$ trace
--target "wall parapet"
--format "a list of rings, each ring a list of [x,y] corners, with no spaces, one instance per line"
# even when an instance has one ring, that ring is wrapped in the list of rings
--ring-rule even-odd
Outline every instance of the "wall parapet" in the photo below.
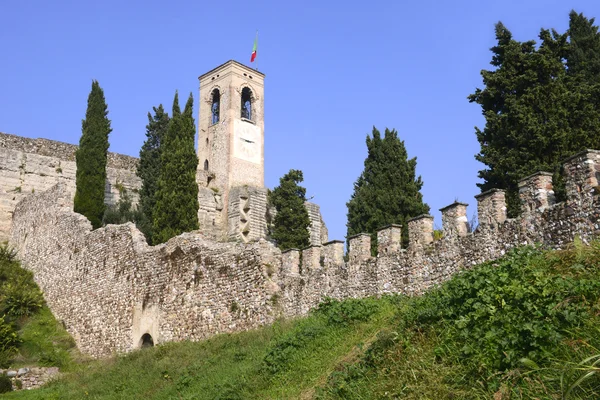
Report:
[[[11,241],[25,267],[32,271],[50,307],[58,319],[62,320],[82,351],[95,357],[136,349],[143,334],[150,334],[156,343],[188,339],[199,340],[218,333],[238,331],[270,323],[278,317],[304,315],[326,297],[339,299],[396,293],[419,294],[451,278],[454,273],[502,256],[512,248],[526,244],[540,243],[547,247],[562,248],[578,235],[585,243],[600,233],[600,198],[597,187],[600,174],[600,153],[586,151],[564,164],[568,201],[551,205],[549,174],[537,174],[524,180],[522,193],[527,203],[536,205],[519,217],[507,220],[504,190],[491,190],[476,196],[480,226],[471,234],[463,235],[457,225],[466,214],[466,203],[454,203],[443,209],[449,233],[433,242],[433,217],[424,215],[408,220],[409,252],[400,246],[401,228],[398,224],[377,230],[379,256],[371,257],[371,235],[363,233],[349,237],[348,259],[344,262],[342,241],[333,241],[299,250],[279,251],[273,244],[262,239],[245,243],[218,243],[205,239],[197,233],[185,233],[159,246],[148,246],[134,224],[112,225],[93,231],[87,219],[71,210],[67,185],[59,184],[46,191],[25,197],[15,208]]]

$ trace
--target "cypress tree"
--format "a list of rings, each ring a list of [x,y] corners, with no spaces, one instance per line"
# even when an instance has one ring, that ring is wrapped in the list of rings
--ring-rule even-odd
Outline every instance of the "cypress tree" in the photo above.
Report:
[[[560,34],[553,30],[542,29],[539,34],[540,46],[536,49],[534,41],[520,42],[513,39],[511,33],[500,22],[496,26],[497,46],[492,48],[494,70],[481,72],[485,88],[479,89],[469,97],[469,101],[480,105],[487,124],[482,131],[476,127],[476,134],[482,148],[475,158],[487,166],[478,173],[483,182],[477,185],[484,191],[493,188],[507,189],[508,216],[516,216],[520,211],[518,192],[518,180],[542,169],[554,173],[554,185],[558,200],[564,199],[565,195],[560,169],[562,161],[580,150],[600,147],[600,36],[593,20],[573,11],[571,15],[568,33]]]
[[[297,248],[301,249],[307,247],[310,243],[310,232],[309,234],[310,221],[308,213],[304,204],[305,200],[306,189],[298,184],[303,181],[303,175],[302,171],[292,169],[280,179],[280,185],[276,187],[270,192],[269,197],[270,203],[276,208],[277,212],[274,219],[271,237],[276,241],[277,245],[282,251],[291,248]]]
[[[362,173],[354,184],[354,191],[347,205],[348,209],[347,236],[365,232],[371,234],[372,251],[374,255],[377,247],[376,229],[389,224],[402,224],[403,240],[405,246],[408,240],[406,220],[419,215],[429,213],[429,207],[423,200],[420,191],[423,184],[421,177],[416,175],[416,157],[409,159],[404,143],[399,139],[396,131],[386,129],[383,139],[377,129],[373,127],[372,136],[367,136],[366,140],[368,155],[364,162],[364,169]]]
[[[164,110],[162,104],[157,107],[153,107],[154,117],[148,112],[148,123],[146,127],[146,139],[140,151],[140,160],[138,165],[137,174],[142,180],[139,202],[140,219],[137,224],[139,229],[144,233],[148,242],[151,243],[153,236],[153,221],[154,209],[156,205],[156,194],[158,187],[158,182],[161,169],[161,144],[163,139],[167,133],[169,126],[169,116]]]
[[[195,124],[193,117],[193,98],[190,94],[183,113],[181,113],[176,92],[173,107],[172,117],[166,134],[161,144],[161,165],[156,196],[156,203],[153,216],[153,243],[156,244],[165,242],[176,235],[198,229],[198,187],[196,181],[196,173],[198,161],[194,146]]]
[[[102,224],[102,220],[105,209],[104,198],[106,179],[107,151],[109,146],[108,137],[111,131],[111,121],[107,118],[108,110],[103,91],[98,82],[94,79],[91,91],[88,97],[88,103],[85,118],[82,122],[82,134],[78,148],[75,154],[76,158],[76,189],[74,201],[74,211],[88,217],[94,229],[99,228]]]
[[[570,39],[566,55],[567,76],[570,93],[569,103],[570,109],[569,114],[569,124],[572,130],[570,137],[569,148],[572,153],[588,148],[596,149],[600,147],[600,35],[598,31],[598,27],[594,25],[594,18],[589,19],[571,10],[568,34]]]

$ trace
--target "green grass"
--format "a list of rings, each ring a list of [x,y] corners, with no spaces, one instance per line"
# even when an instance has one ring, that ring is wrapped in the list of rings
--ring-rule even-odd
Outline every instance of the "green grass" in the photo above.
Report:
[[[105,360],[70,363],[70,372],[40,390],[9,393],[6,398],[31,399],[401,399],[600,399],[600,380],[598,376],[600,355],[600,243],[585,246],[577,240],[569,250],[546,252],[529,247],[514,250],[503,259],[481,265],[457,275],[448,282],[420,297],[393,296],[376,299],[326,301],[305,318],[279,321],[271,326],[247,332],[220,335],[201,342],[170,343]],[[62,348],[68,353],[69,340],[58,331],[48,335],[56,338],[44,345],[32,345],[41,340],[43,329],[52,329],[53,324],[32,323],[29,347],[23,346],[21,353],[42,354],[45,347]],[[19,335],[27,338],[25,326]]]
[[[340,304],[336,302],[328,303],[329,309],[324,308],[306,318],[293,321],[280,321],[268,327],[248,332],[220,335],[202,342],[169,343],[111,359],[80,364],[79,368],[43,389],[32,391],[11,393],[7,398],[44,399],[238,399],[263,398],[284,399],[311,398],[315,387],[325,383],[326,378],[340,362],[348,358],[356,349],[374,336],[376,332],[389,324],[395,313],[395,308],[391,300],[366,299],[347,303],[352,305],[345,311],[350,311],[348,318],[337,321],[332,320],[331,315]]]

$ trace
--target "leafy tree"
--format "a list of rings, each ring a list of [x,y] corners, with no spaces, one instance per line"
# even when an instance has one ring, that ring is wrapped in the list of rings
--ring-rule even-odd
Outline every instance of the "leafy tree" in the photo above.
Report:
[[[154,113],[154,117],[148,112],[148,124],[146,127],[146,139],[140,151],[140,160],[138,165],[137,174],[142,179],[142,186],[140,192],[139,208],[140,214],[137,226],[144,234],[148,242],[151,243],[153,236],[153,221],[154,209],[156,205],[156,194],[158,187],[158,182],[161,169],[161,144],[163,139],[166,135],[169,127],[169,116],[164,110],[162,104],[157,107],[153,107]]]
[[[520,211],[518,192],[518,180],[542,169],[554,173],[554,184],[559,200],[564,198],[564,187],[560,173],[561,163],[568,157],[585,148],[600,147],[600,85],[598,80],[600,71],[600,38],[597,27],[593,26],[594,21],[572,11],[570,15],[570,25],[568,33],[560,34],[553,30],[542,29],[539,34],[540,44],[537,49],[535,41],[519,42],[514,40],[509,30],[500,22],[496,26],[497,45],[492,48],[493,55],[491,63],[495,70],[481,70],[485,89],[478,89],[469,96],[469,101],[480,105],[487,124],[482,131],[476,127],[476,134],[482,148],[475,158],[487,166],[478,173],[483,182],[477,185],[484,191],[493,188],[507,189],[508,216],[516,216]]]
[[[282,251],[291,248],[297,248],[301,249],[309,246],[310,242],[310,231],[309,233],[310,221],[309,216],[305,206],[305,200],[306,189],[298,184],[303,181],[303,175],[302,171],[292,169],[280,179],[280,185],[276,187],[270,192],[269,199],[270,203],[274,206],[277,212],[274,218],[271,237],[275,240],[278,246]]]
[[[156,194],[156,203],[153,214],[153,243],[156,244],[165,242],[176,235],[198,229],[198,187],[196,181],[196,173],[198,161],[194,146],[195,124],[193,117],[193,98],[190,94],[183,113],[181,113],[176,92],[173,107],[172,117],[170,121],[168,130],[161,143],[161,166]]]
[[[82,122],[82,134],[76,154],[76,191],[74,201],[74,211],[87,217],[95,228],[102,226],[102,218],[105,210],[104,199],[106,176],[107,153],[109,145],[108,136],[112,130],[110,121],[107,117],[108,111],[103,90],[95,79],[92,83],[92,88],[88,98],[88,104],[85,118]]]
[[[423,200],[420,191],[423,184],[420,176],[416,178],[416,157],[408,160],[408,155],[403,141],[399,139],[396,131],[386,129],[383,139],[377,129],[373,126],[372,137],[367,136],[366,140],[368,155],[364,162],[364,169],[362,173],[354,184],[354,191],[347,205],[348,209],[347,236],[351,236],[362,232],[372,233],[372,253],[377,247],[376,229],[392,223],[403,225],[403,241],[405,245],[408,241],[406,220],[419,215],[429,212],[429,207]]]
[[[120,188],[120,199],[115,205],[107,205],[105,211],[103,218],[103,225],[114,224],[123,224],[127,222],[133,222],[138,223],[142,218],[141,213],[138,208],[133,206],[133,202],[131,197],[125,188]]]

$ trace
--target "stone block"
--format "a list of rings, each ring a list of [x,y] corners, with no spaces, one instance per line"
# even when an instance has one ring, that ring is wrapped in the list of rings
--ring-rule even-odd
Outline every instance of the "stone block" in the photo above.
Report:
[[[506,210],[506,206],[505,191],[500,189],[492,189],[475,196],[478,204],[478,229],[495,229],[506,221],[507,217]]]
[[[540,213],[555,204],[555,199],[552,182],[552,174],[547,172],[537,172],[519,181],[518,185],[519,189],[519,195],[521,203],[521,211],[527,214]]]
[[[467,210],[468,204],[459,202],[455,202],[445,207],[440,209],[442,216],[442,224],[444,237],[450,237],[457,236],[462,237],[467,235],[469,228],[468,223]]]
[[[402,226],[397,224],[391,224],[381,228],[377,230],[377,248],[379,256],[397,252],[401,249],[401,230]]]
[[[409,234],[409,248],[415,249],[429,245],[433,242],[433,216],[429,215],[420,215],[407,221]]]
[[[349,244],[349,248],[348,252],[349,256],[350,263],[360,262],[371,258],[371,238],[369,234],[365,233],[359,233],[348,238]]]

